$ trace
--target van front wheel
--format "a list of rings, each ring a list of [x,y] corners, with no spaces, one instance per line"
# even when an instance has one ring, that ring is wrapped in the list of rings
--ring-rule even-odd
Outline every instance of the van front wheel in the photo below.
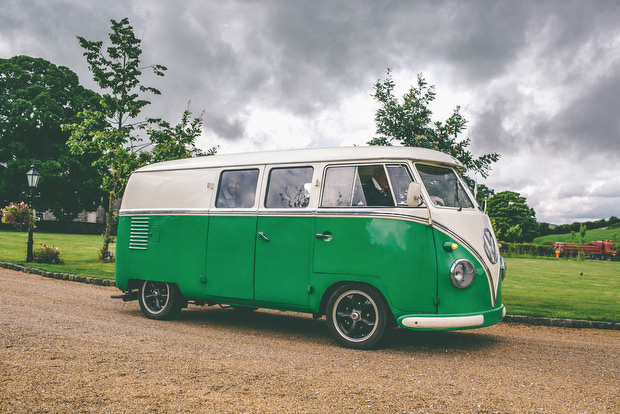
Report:
[[[178,314],[182,307],[183,303],[180,292],[176,286],[166,282],[144,281],[140,288],[139,297],[139,304],[143,314],[149,318],[161,320],[172,318]]]
[[[373,288],[367,286],[345,285],[334,292],[330,297],[327,308],[327,322],[330,333],[343,346],[356,349],[367,349],[375,347],[382,339],[388,324],[388,309],[387,304],[381,294]]]

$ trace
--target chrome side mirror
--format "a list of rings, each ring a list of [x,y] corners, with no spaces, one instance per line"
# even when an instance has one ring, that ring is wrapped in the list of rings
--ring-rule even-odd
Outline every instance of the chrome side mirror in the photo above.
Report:
[[[417,207],[421,205],[423,201],[421,195],[421,184],[416,182],[411,182],[408,187],[407,200],[407,205],[410,207]]]

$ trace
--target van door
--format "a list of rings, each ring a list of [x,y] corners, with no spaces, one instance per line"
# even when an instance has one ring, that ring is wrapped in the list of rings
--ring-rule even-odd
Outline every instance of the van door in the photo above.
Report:
[[[314,222],[312,211],[308,208],[313,171],[312,167],[271,168],[267,187],[264,208],[259,209],[257,230],[255,276],[255,300],[292,305],[307,308],[309,304],[309,294],[308,290],[310,266],[310,252],[312,247]]]
[[[259,169],[247,169],[245,170],[229,170],[221,172],[215,207],[210,214],[207,245],[206,264],[206,294],[210,296],[244,299],[254,299],[254,262],[257,216],[255,205],[257,184],[259,175]]]
[[[402,164],[388,165],[333,166],[326,169],[320,207],[316,215],[316,235],[312,270],[316,273],[336,274],[340,280],[364,281],[381,287],[393,310],[436,313],[435,297],[437,290],[437,273],[435,249],[432,231],[428,224],[428,212],[426,208],[412,208],[406,206],[406,190],[413,177],[406,165]],[[378,195],[377,190],[390,197],[390,204]],[[390,185],[386,187],[386,173]]]

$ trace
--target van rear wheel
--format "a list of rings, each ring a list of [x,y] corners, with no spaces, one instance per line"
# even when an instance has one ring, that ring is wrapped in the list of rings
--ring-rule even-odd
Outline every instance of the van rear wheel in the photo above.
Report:
[[[370,286],[345,285],[334,292],[329,299],[326,316],[329,330],[333,337],[343,346],[355,349],[369,349],[378,345],[383,338],[388,325],[389,317],[389,312],[387,304],[381,294]]]
[[[161,320],[175,317],[181,310],[183,303],[182,296],[176,285],[166,282],[144,281],[140,288],[139,297],[139,304],[143,314],[149,318]]]

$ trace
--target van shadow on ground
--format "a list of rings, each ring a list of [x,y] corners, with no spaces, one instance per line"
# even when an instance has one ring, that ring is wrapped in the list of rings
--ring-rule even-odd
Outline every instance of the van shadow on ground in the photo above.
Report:
[[[183,310],[174,323],[185,323],[193,325],[201,325],[205,328],[230,331],[232,328],[236,334],[241,335],[245,332],[253,338],[268,337],[274,337],[307,343],[314,342],[318,345],[339,346],[328,332],[325,317],[316,320],[307,314],[269,310],[260,310],[252,312],[238,311],[231,308],[221,308],[217,306],[206,308],[191,306],[187,309]],[[400,328],[396,328],[388,333],[381,349],[394,351],[423,353],[483,351],[502,343],[500,338],[487,334],[482,330],[430,332],[414,331]],[[137,310],[136,315],[142,314]]]

